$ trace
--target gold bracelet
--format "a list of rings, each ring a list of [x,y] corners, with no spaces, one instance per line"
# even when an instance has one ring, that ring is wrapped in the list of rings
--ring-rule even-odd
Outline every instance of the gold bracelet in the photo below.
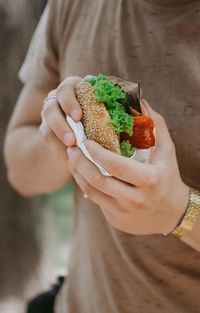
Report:
[[[194,189],[191,189],[190,192],[190,196],[188,206],[184,215],[180,223],[180,224],[170,233],[176,237],[180,238],[187,234],[187,233],[191,231],[194,225],[200,217],[200,192]]]

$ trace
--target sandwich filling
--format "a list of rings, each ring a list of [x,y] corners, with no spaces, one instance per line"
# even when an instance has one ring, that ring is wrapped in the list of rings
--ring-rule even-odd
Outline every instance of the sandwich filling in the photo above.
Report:
[[[109,79],[103,75],[102,75],[88,77],[84,80],[89,83],[93,86],[95,95],[98,101],[103,102],[110,116],[110,120],[117,135],[119,139],[120,143],[120,147],[122,155],[129,157],[133,155],[134,149],[130,142],[127,140],[123,140],[120,135],[122,134],[126,134],[129,136],[133,136],[134,119],[132,115],[128,112],[128,108],[127,104],[129,100],[127,95],[119,85],[115,84]]]

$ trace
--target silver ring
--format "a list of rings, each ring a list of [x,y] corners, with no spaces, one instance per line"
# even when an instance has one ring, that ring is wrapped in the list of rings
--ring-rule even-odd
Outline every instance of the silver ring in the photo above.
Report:
[[[43,102],[43,107],[46,103],[47,102],[50,100],[57,100],[57,99],[56,95],[48,95]]]

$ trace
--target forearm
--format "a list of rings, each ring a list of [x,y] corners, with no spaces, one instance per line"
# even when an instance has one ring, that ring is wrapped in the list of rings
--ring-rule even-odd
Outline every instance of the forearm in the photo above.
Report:
[[[39,194],[46,194],[55,191],[65,185],[71,176],[67,165],[67,153],[66,155],[66,159],[61,159],[57,153],[49,148],[42,140],[36,126],[24,126],[13,130],[7,134],[5,145],[5,157],[8,170],[8,178],[13,187],[24,196],[29,196]]]

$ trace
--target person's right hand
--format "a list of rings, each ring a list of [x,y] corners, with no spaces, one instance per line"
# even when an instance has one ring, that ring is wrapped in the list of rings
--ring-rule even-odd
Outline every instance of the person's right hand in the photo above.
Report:
[[[53,99],[49,99],[44,105],[43,109],[41,113],[42,121],[39,130],[42,138],[46,144],[63,158],[66,159],[67,155],[66,151],[66,147],[72,146],[76,144],[76,140],[73,132],[67,122],[65,116],[68,115],[72,117],[74,121],[79,121],[82,116],[82,111],[78,101],[77,101],[74,90],[77,85],[81,79],[81,77],[71,76],[68,77],[60,84],[56,90],[52,91],[49,95],[56,95],[57,100]]]

